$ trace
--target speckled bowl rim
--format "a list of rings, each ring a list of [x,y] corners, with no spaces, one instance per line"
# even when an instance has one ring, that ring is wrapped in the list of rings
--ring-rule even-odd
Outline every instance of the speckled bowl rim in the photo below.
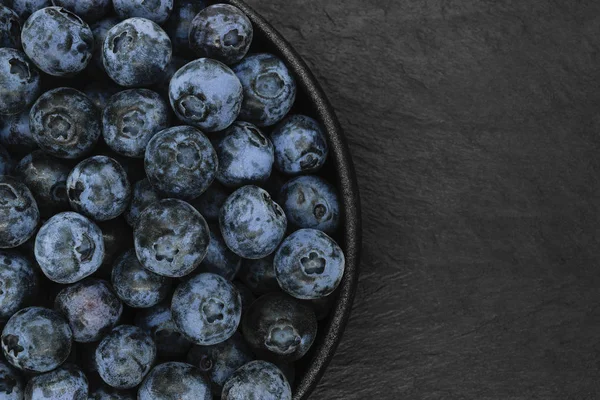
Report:
[[[339,289],[339,295],[332,309],[331,314],[323,329],[319,332],[312,359],[308,362],[308,368],[297,377],[296,389],[294,393],[294,400],[303,400],[308,399],[323,375],[338,346],[350,315],[359,275],[359,264],[362,241],[360,200],[354,167],[345,137],[334,110],[317,80],[301,57],[274,27],[242,0],[228,0],[223,2],[236,6],[245,12],[254,25],[255,32],[267,40],[296,76],[299,89],[303,91],[311,102],[316,116],[325,127],[329,142],[331,160],[337,173],[337,186],[341,196],[344,225],[342,246],[346,257],[346,270]]]

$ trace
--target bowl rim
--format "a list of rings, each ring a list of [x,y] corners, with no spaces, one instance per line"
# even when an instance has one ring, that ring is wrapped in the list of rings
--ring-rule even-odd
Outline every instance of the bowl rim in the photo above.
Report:
[[[337,185],[342,203],[342,220],[344,221],[343,244],[346,260],[345,274],[339,288],[339,294],[331,310],[331,315],[320,336],[320,340],[315,343],[314,355],[310,362],[309,367],[296,385],[294,400],[306,400],[313,391],[322,377],[338,346],[350,315],[358,281],[360,256],[362,243],[361,228],[361,209],[359,193],[354,166],[344,133],[333,108],[320,85],[306,63],[286,39],[256,11],[242,0],[227,0],[223,2],[236,6],[246,14],[253,24],[254,28],[271,43],[296,77],[297,83],[313,104],[316,115],[326,129],[330,150],[330,155],[338,176]]]

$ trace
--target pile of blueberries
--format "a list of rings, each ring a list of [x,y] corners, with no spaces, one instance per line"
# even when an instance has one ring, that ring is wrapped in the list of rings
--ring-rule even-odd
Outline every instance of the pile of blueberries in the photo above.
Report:
[[[315,119],[295,112],[296,81],[283,61],[273,54],[256,52],[251,21],[238,7],[195,0],[0,0],[0,319],[2,326],[0,368],[0,399],[161,399],[291,400],[295,361],[305,356],[315,340],[319,320],[325,319],[344,273],[345,257],[335,239],[340,227],[340,205],[336,188],[319,175],[328,157],[328,146],[323,127]]]

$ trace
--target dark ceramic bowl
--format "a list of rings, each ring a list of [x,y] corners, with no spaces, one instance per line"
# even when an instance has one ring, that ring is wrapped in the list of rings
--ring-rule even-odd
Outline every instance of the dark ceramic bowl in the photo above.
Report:
[[[351,310],[359,272],[359,262],[361,246],[361,233],[360,202],[355,173],[350,153],[342,130],[333,109],[321,87],[303,60],[287,41],[261,16],[241,0],[223,1],[236,6],[245,12],[254,25],[255,39],[256,43],[251,51],[266,51],[276,54],[284,60],[296,77],[299,91],[294,111],[301,112],[316,118],[325,126],[330,146],[330,158],[322,173],[333,183],[337,183],[342,202],[343,228],[337,238],[345,252],[346,260],[346,271],[328,318],[320,325],[317,339],[310,353],[297,364],[294,400],[307,399],[321,378],[340,341]]]

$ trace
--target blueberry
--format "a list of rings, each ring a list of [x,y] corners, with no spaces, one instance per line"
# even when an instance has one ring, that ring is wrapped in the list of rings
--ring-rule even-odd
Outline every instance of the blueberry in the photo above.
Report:
[[[218,181],[214,181],[212,185],[202,194],[197,198],[189,202],[209,221],[218,221],[220,210],[230,193]]]
[[[249,123],[240,121],[233,124],[217,139],[214,146],[219,160],[219,167],[216,178],[222,184],[229,187],[237,187],[249,184],[256,184],[265,182],[270,176],[274,160],[274,149],[271,141],[262,134],[259,129]]]
[[[244,13],[235,6],[224,4],[216,4],[203,9],[193,20],[190,26],[189,37],[191,49],[200,57],[206,57],[218,60],[229,65],[241,61],[247,54],[253,39],[253,30],[252,23]]]
[[[117,93],[110,99],[103,113],[103,136],[105,141],[110,148],[119,154],[130,157],[143,158],[148,143],[155,134],[169,127],[169,107],[159,94],[147,89],[132,89]]]
[[[87,21],[95,21],[101,18],[109,12],[111,7],[111,0],[52,0],[53,5],[63,7]]]
[[[198,269],[199,272],[208,272],[217,274],[230,281],[234,279],[240,268],[241,264],[241,258],[230,250],[226,245],[224,241],[218,226],[210,225],[210,240],[207,253],[200,266]]]
[[[0,145],[0,176],[7,175],[11,175],[13,171],[14,165],[13,161],[9,153],[5,148]]]
[[[123,325],[116,328],[101,341],[96,350],[95,359],[98,368],[98,372],[104,382],[113,387],[119,389],[130,389],[140,384],[151,368],[156,356],[156,347],[150,335],[139,328],[128,325]]]
[[[64,212],[51,217],[40,229],[35,240],[35,257],[45,275],[52,281],[63,284],[75,283],[94,273],[102,264],[105,250],[102,232],[99,227],[90,220],[83,216],[74,212]]]
[[[287,225],[286,217],[280,206],[274,202],[266,191],[256,186],[244,186],[233,193],[222,206],[219,219],[221,230],[226,244],[232,251],[244,258],[255,259],[266,257],[275,250],[284,237]]]
[[[195,344],[206,345],[212,345],[225,341],[234,334],[239,324],[241,316],[241,298],[237,290],[231,283],[220,276],[209,273],[202,273],[179,285],[173,296],[172,303],[172,316],[177,328]]]
[[[171,282],[168,278],[156,274],[143,268],[136,256],[134,250],[130,250],[125,253],[117,260],[113,269],[111,281],[117,294],[128,306],[136,308],[146,308],[154,306],[166,298],[170,292]]]
[[[94,391],[89,394],[88,400],[136,400],[136,396],[134,394],[127,391],[119,390],[114,389],[106,385],[103,385]]]
[[[91,29],[81,18],[64,8],[58,7],[47,7],[33,13],[23,25],[21,38],[24,51],[37,67],[49,75],[61,77],[73,76],[86,68],[92,57],[94,46],[93,34]]]
[[[171,60],[172,52],[170,40],[166,33],[155,23],[149,20],[141,18],[131,18],[120,23],[109,30],[104,41],[102,50],[104,67],[108,75],[119,85],[128,87],[150,85],[156,83],[161,76]]]
[[[242,309],[243,313],[248,309],[251,304],[257,299],[252,292],[249,287],[242,283],[241,281],[236,280],[232,282],[238,290],[240,294],[242,303]]]
[[[0,47],[19,49],[21,46],[21,24],[20,19],[16,12],[9,8],[0,4]]]
[[[248,346],[241,335],[236,332],[233,336],[224,342],[209,346],[202,346],[194,345],[187,356],[187,362],[197,367],[206,374],[211,379],[213,394],[216,396],[220,394],[224,384],[236,370],[254,359],[253,355]]]
[[[87,85],[83,90],[84,94],[91,100],[101,113],[107,105],[111,97],[121,90],[118,86],[111,81],[104,80],[102,81],[95,81]]]
[[[254,302],[247,311],[242,322],[242,330],[244,337],[250,346],[258,356],[281,362],[289,362],[298,360],[306,354],[315,340],[317,329],[317,322],[315,314],[311,307],[283,293],[271,293],[261,297]]]
[[[135,183],[133,187],[131,201],[125,213],[125,217],[128,224],[133,227],[137,224],[140,214],[150,205],[162,199],[161,195],[153,188],[148,179],[144,179]]]
[[[108,283],[102,280],[90,279],[67,287],[58,294],[55,301],[55,309],[63,314],[69,322],[73,335],[73,339],[77,342],[89,343],[99,340],[117,324],[123,310],[123,305]]]
[[[295,100],[296,92],[296,83],[283,61],[273,55],[264,53],[249,56],[232,68],[242,83],[244,94],[244,99],[240,115],[240,119],[254,124],[260,127],[271,126],[282,120],[290,110]]]
[[[275,255],[274,262],[277,279],[282,289],[294,297],[301,299],[316,299],[330,295],[339,285],[343,276],[345,267],[345,258],[343,252],[336,242],[324,233],[313,229],[302,229],[295,232],[285,239]]]
[[[328,155],[328,146],[326,137],[323,129],[317,121],[309,117],[301,115],[291,115],[279,124],[272,133],[271,139],[275,148],[275,167],[280,171],[286,174],[293,175],[311,173],[319,170],[324,164]]]
[[[0,320],[4,321],[10,317],[25,306],[32,303],[37,292],[38,286],[38,277],[33,265],[27,258],[14,251],[0,251]]]
[[[286,183],[282,188],[279,195],[278,200],[287,216],[290,227],[294,229],[307,228],[317,229],[329,234],[335,233],[339,226],[340,222],[340,210],[338,194],[335,188],[322,178],[315,176],[302,176],[293,179]]]
[[[277,281],[273,262],[274,254],[264,258],[253,260],[244,260],[241,269],[239,273],[239,277],[255,294],[260,295],[273,292],[277,292],[281,290]]]
[[[292,394],[290,385],[280,369],[273,364],[265,361],[258,360],[247,363],[237,370],[225,384],[221,396],[221,400],[245,400],[255,398],[262,400],[292,400]]]
[[[152,138],[147,147],[145,157],[145,168],[148,178],[153,186],[165,195],[178,198],[191,199],[198,197],[210,186],[214,179],[218,166],[218,161],[216,153],[208,138],[195,128],[188,126],[178,126],[161,131]]]
[[[51,0],[4,0],[4,4],[16,12],[22,20],[26,20],[32,13],[46,7],[51,6]]]
[[[94,51],[92,58],[93,67],[97,68],[95,72],[105,71],[104,67],[102,54],[103,44],[109,30],[121,22],[121,19],[113,16],[109,16],[98,21],[91,25],[92,30],[95,44]]]
[[[174,50],[179,53],[186,53],[189,49],[189,34],[191,22],[198,13],[207,6],[207,1],[203,0],[177,0],[175,2],[173,10],[170,17],[165,26],[165,30],[169,35],[173,44]]]
[[[38,71],[22,51],[9,48],[0,48],[0,114],[9,115],[18,114],[25,110],[30,104],[34,102],[40,92],[40,76]]]
[[[5,400],[22,400],[24,395],[24,386],[23,380],[19,373],[16,371],[7,363],[0,361],[0,399]]]
[[[44,93],[33,105],[30,112],[30,126],[32,134],[40,148],[47,153],[56,157],[70,159],[80,158],[88,153],[95,145],[101,135],[101,125],[100,112],[91,100],[84,94],[77,90],[70,88],[59,88]]]
[[[78,368],[72,365],[67,365],[50,372],[33,377],[28,383],[25,389],[24,400],[87,400],[88,396],[88,380],[82,371]]]
[[[3,353],[9,363],[22,370],[29,372],[48,372],[61,365],[68,357],[71,351],[72,341],[72,333],[68,324],[60,314],[52,310],[39,307],[30,307],[22,310],[13,315],[4,327],[1,338]]]
[[[15,175],[30,188],[42,215],[48,217],[60,212],[66,211],[70,209],[66,189],[66,182],[70,168],[59,160],[48,155],[39,150],[33,152],[22,159],[18,164],[15,170]]]
[[[243,98],[242,84],[230,68],[218,61],[205,58],[201,58],[187,64],[175,73],[170,83],[169,94],[171,105],[178,117],[184,122],[209,132],[221,131],[230,126],[238,118]]]
[[[212,398],[209,383],[200,370],[189,364],[178,362],[169,362],[156,366],[146,378],[140,387],[138,394],[138,400],[211,400]]]
[[[30,151],[36,149],[37,145],[31,133],[29,125],[29,110],[26,110],[16,115],[4,116],[0,123],[0,144],[14,151]]]
[[[137,0],[113,0],[114,9],[121,19],[125,19],[135,17],[144,18],[153,21],[158,24],[163,24],[168,19],[173,8],[174,0],[145,0],[141,1]]]
[[[30,190],[22,183],[11,177],[5,175],[0,177],[0,248],[14,248],[26,242],[34,234],[39,222],[40,218],[38,207]]]
[[[141,310],[136,314],[135,321],[137,326],[152,334],[157,346],[157,352],[160,357],[171,359],[180,359],[184,357],[192,345],[177,329],[172,319],[170,304],[166,303],[162,303],[150,308]]]

